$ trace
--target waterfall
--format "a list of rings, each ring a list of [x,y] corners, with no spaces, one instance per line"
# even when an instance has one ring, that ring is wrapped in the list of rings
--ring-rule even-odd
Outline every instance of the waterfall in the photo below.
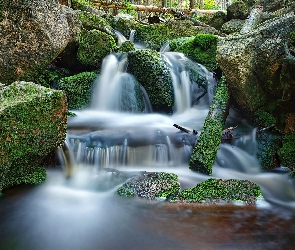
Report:
[[[126,37],[121,33],[119,31],[115,30],[114,31],[114,32],[117,38],[117,46],[121,46],[123,42],[127,41]]]

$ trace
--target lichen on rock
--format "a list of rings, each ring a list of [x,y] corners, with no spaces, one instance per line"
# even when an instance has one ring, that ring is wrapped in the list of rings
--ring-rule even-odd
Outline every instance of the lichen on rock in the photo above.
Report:
[[[148,199],[152,200],[162,198],[166,199],[171,197],[177,194],[180,188],[180,184],[178,181],[178,176],[172,173],[159,172],[145,173],[144,172],[139,176],[133,177],[121,186],[117,191],[120,196],[131,197],[139,197]]]

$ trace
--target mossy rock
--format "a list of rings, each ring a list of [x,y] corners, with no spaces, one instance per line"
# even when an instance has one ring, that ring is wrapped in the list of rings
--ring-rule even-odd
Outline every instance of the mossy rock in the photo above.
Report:
[[[152,173],[143,173],[142,175],[131,178],[118,189],[117,192],[120,196],[129,197],[139,197],[148,199],[152,200],[153,199],[167,199],[175,195],[179,192],[180,187],[180,183],[178,181],[178,176],[172,173],[159,172],[159,173],[156,172]]]
[[[222,133],[224,127],[224,123],[228,107],[228,101],[229,99],[228,88],[223,77],[219,82],[217,88],[216,93],[214,97],[207,116],[200,136],[197,141],[196,146],[194,147],[190,158],[189,165],[192,170],[210,175],[212,174],[212,167],[215,161],[218,148],[221,141]]]
[[[124,15],[126,16],[119,15],[117,16],[115,16],[112,20],[111,25],[114,29],[118,31],[122,34],[128,39],[132,30],[136,30],[136,28],[140,25],[135,19],[130,16]]]
[[[22,183],[38,183],[45,179],[45,172],[39,168],[44,158],[53,150],[64,142],[66,136],[67,108],[66,95],[61,91],[53,90],[33,83],[23,82],[16,82],[8,86],[0,88],[0,149],[0,192],[3,188]]]
[[[282,166],[295,166],[295,134],[286,134],[283,139],[282,142],[282,147],[278,150],[278,154],[280,158]]]
[[[60,79],[60,80],[57,85],[57,88],[64,91],[66,93],[68,102],[68,108],[71,109],[81,109],[86,107],[89,106],[91,95],[92,86],[94,81],[98,75],[98,73],[94,72],[83,72],[76,75],[71,76]]]
[[[171,51],[174,51],[179,47],[185,44],[193,41],[194,40],[194,36],[192,37],[182,37],[171,40],[169,44],[169,47]]]
[[[80,62],[85,65],[91,66],[94,68],[98,68],[101,64],[102,61],[105,56],[116,50],[116,43],[113,37],[105,33],[98,30],[92,30],[88,31],[84,29],[81,33],[79,41],[79,46],[77,54],[77,57]]]
[[[203,65],[210,71],[216,70],[217,66],[216,57],[216,53],[218,37],[212,34],[199,34],[194,37],[194,39],[187,39],[186,42],[173,50],[172,51],[182,52],[183,53],[190,58],[196,62],[197,62]]]
[[[153,108],[157,109],[159,107],[166,109],[172,109],[174,102],[174,98],[172,80],[168,68],[162,60],[160,55],[157,51],[151,50],[136,50],[128,53],[128,66],[127,71],[135,76],[139,83],[144,87],[148,94]]]
[[[221,31],[226,34],[232,34],[240,31],[242,28],[245,22],[245,20],[235,19],[233,19],[223,24],[221,28]]]
[[[94,29],[99,30],[113,36],[115,35],[111,26],[106,19],[96,15],[92,14],[88,12],[83,11],[79,13],[78,16],[79,19],[82,23],[83,28],[87,30],[92,30]]]
[[[225,179],[217,179],[211,178],[207,180],[198,184],[192,188],[182,190],[178,195],[171,200],[171,202],[197,203],[202,203],[207,204],[225,202],[229,203],[232,202],[243,202],[249,205],[254,205],[257,199],[257,197],[261,196],[261,191],[259,186],[252,182],[247,180]]]
[[[140,26],[136,27],[135,38],[135,42],[140,42],[145,44],[148,48],[153,49],[159,51],[162,46],[168,41],[177,38],[184,37],[188,37],[195,36],[198,32],[198,28],[192,24],[193,22],[185,20],[179,20],[177,21],[170,21],[166,23],[158,23],[150,25]]]
[[[117,52],[120,53],[126,53],[132,51],[134,51],[135,50],[134,43],[130,41],[125,41],[125,43],[124,41],[118,49]]]

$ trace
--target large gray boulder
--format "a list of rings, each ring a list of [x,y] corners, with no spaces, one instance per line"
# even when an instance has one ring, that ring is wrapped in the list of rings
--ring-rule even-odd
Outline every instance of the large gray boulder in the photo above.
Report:
[[[25,0],[21,1],[1,0],[0,9],[0,75],[0,81],[4,83],[9,84],[16,80],[28,79],[37,71],[45,67],[49,64],[60,54],[70,41],[75,40],[79,31],[79,22],[74,11],[68,7],[59,4],[57,0]]]
[[[294,103],[295,91],[295,73],[294,69],[295,59],[288,47],[288,42],[291,31],[295,29],[295,16],[293,11],[283,15],[271,19],[264,23],[257,24],[257,20],[262,13],[256,10],[257,16],[253,18],[252,27],[249,19],[245,23],[248,27],[242,28],[243,33],[228,36],[219,40],[217,48],[217,61],[225,75],[229,86],[230,93],[239,106],[248,112],[253,114],[257,110],[261,109],[269,113],[275,117],[278,123],[286,130],[290,130],[295,124],[288,124],[289,128],[285,127],[288,123],[287,120],[295,114],[295,107]]]

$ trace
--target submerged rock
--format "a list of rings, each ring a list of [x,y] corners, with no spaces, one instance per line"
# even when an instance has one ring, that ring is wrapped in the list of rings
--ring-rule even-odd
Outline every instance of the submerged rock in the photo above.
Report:
[[[163,198],[166,199],[172,196],[177,194],[180,188],[180,184],[178,181],[178,176],[174,174],[161,172],[157,173],[156,172],[150,173],[143,172],[140,176],[133,177],[125,183],[117,191],[117,193],[122,196],[129,197],[139,197],[149,199]]]
[[[65,6],[59,4],[57,0],[44,0],[18,1],[2,0],[0,7],[0,73],[0,80],[4,83],[9,84],[16,80],[33,79],[35,75],[39,74],[35,72],[41,71],[55,59],[57,55],[61,53],[68,43],[76,38],[78,30],[76,24],[78,22],[77,18],[71,9]]]
[[[203,203],[207,204],[218,203],[227,202],[225,203],[236,202],[243,202],[249,205],[254,205],[257,199],[261,194],[260,187],[254,183],[250,181],[246,180],[226,179],[217,179],[211,178],[207,180],[198,184],[192,188],[182,190],[178,195],[171,200],[171,202],[186,203]]]
[[[3,188],[22,183],[38,183],[44,180],[46,174],[45,169],[40,168],[41,163],[48,154],[65,141],[67,119],[66,115],[67,107],[66,97],[63,92],[47,88],[28,82],[16,82],[8,86],[0,88],[0,188],[0,192]]]

